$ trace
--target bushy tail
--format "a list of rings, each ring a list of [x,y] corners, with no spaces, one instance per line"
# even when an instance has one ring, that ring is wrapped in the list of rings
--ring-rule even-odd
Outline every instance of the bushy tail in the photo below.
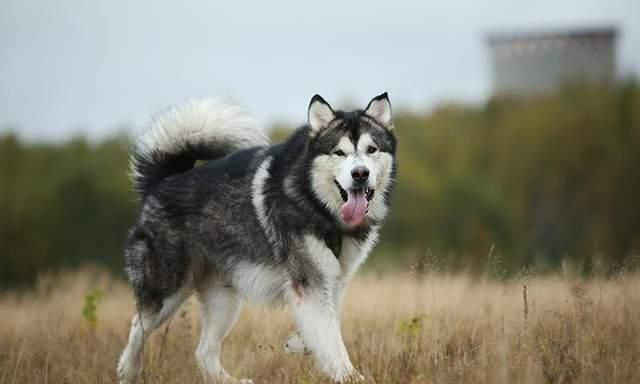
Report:
[[[266,145],[268,141],[263,131],[257,128],[254,120],[239,106],[215,99],[188,100],[169,108],[155,116],[148,126],[135,141],[134,148],[130,158],[131,177],[135,191],[144,194],[157,183],[168,176],[184,172],[192,168],[196,160],[220,158],[236,150],[261,145]]]

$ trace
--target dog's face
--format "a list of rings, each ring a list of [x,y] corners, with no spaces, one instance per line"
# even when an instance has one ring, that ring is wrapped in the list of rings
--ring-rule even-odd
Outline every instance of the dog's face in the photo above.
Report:
[[[336,216],[345,228],[349,229],[382,220],[386,214],[388,209],[386,196],[389,192],[394,181],[396,140],[394,135],[390,104],[386,93],[373,98],[365,109],[351,112],[334,111],[326,101],[317,95],[312,98],[308,112],[310,143],[310,151],[312,155],[310,175],[313,192],[332,214]]]

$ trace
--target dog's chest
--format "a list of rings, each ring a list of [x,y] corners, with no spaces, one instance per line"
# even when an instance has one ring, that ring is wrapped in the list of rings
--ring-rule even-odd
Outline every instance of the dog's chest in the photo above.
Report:
[[[345,236],[342,238],[341,251],[339,256],[339,260],[341,267],[341,276],[343,280],[348,280],[355,272],[358,268],[366,259],[377,239],[378,233],[377,229],[373,229],[365,239],[358,239],[349,236]]]

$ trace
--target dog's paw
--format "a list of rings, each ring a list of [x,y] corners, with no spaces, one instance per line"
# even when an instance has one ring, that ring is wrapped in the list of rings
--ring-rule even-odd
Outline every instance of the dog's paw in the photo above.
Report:
[[[286,342],[283,347],[285,352],[288,353],[306,354],[310,353],[299,334],[295,333],[288,337]]]
[[[204,376],[204,382],[208,384],[254,384],[253,380],[245,378],[237,379],[225,372],[220,374],[211,376]]]
[[[357,371],[350,374],[349,375],[335,381],[336,384],[360,383],[365,381],[365,377]]]
[[[139,375],[139,369],[135,367],[131,367],[130,365],[120,363],[118,366],[117,371],[117,375],[119,384],[133,384],[136,382]]]
[[[117,376],[119,384],[132,384],[136,382],[142,371],[141,361],[138,361],[129,359],[129,355],[126,351],[125,353],[119,360],[117,368]]]
[[[254,384],[253,380],[249,379],[241,378],[243,379],[238,379],[226,373],[225,374],[217,377],[218,378],[214,380],[214,383],[219,384],[217,383],[226,384]]]

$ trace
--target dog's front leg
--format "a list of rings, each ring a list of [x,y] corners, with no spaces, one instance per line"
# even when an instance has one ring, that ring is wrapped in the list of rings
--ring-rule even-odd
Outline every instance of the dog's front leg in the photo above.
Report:
[[[316,358],[321,370],[337,382],[342,383],[360,380],[362,376],[356,371],[351,362],[342,338],[340,326],[339,311],[336,305],[335,295],[329,293],[330,290],[313,291],[308,289],[293,303],[293,310],[298,330],[306,346]]]
[[[299,246],[297,255],[289,258],[292,282],[288,296],[293,312],[298,331],[306,348],[313,354],[317,361],[321,370],[335,381],[341,383],[357,380],[361,377],[352,365],[341,335],[339,302],[340,278],[342,270],[340,263],[323,241],[311,235],[307,235]]]

